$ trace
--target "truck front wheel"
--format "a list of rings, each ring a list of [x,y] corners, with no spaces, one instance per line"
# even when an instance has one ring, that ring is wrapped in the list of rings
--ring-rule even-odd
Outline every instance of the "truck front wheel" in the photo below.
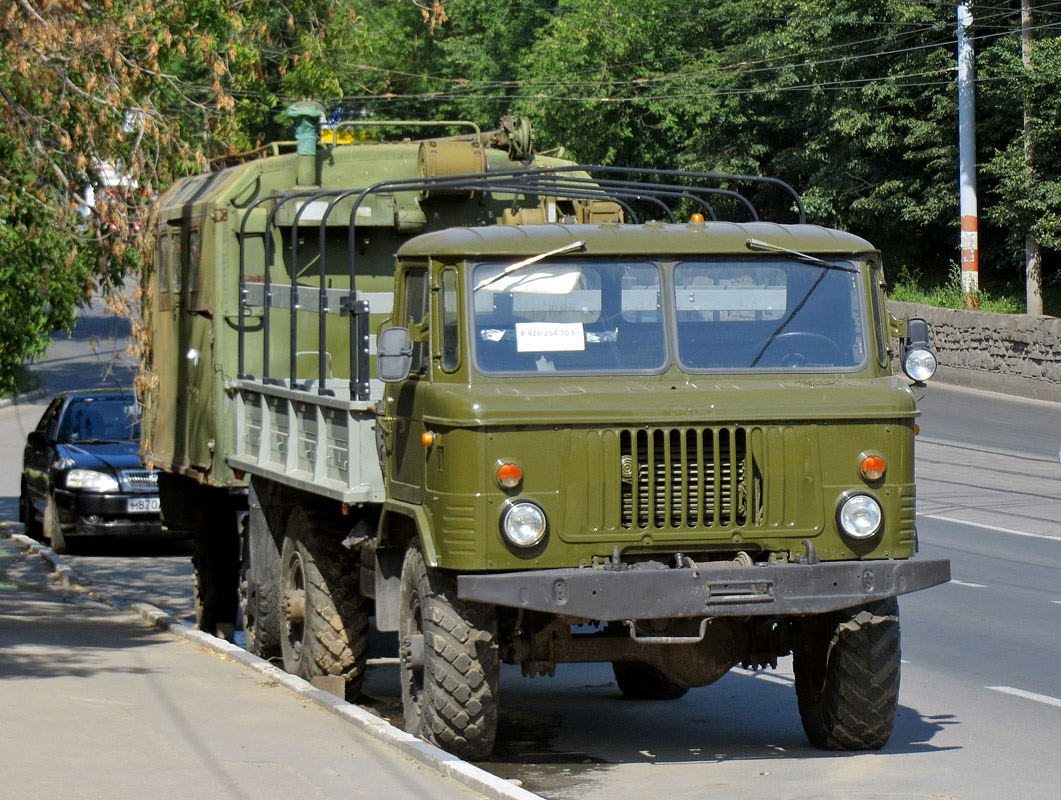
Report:
[[[802,621],[793,652],[796,691],[801,718],[806,733],[813,746],[829,750],[878,750],[886,744],[892,732],[898,701],[900,677],[900,625],[897,599],[893,598],[870,605]]]
[[[369,621],[368,602],[360,592],[359,569],[356,559],[344,547],[326,522],[301,506],[293,511],[288,521],[281,554],[280,571],[283,622],[280,640],[284,669],[307,680],[317,677],[341,677],[345,682],[345,697],[353,701],[360,695],[366,665]]]
[[[406,551],[401,574],[401,603],[399,621],[399,638],[403,710],[407,731],[466,759],[481,760],[489,755],[495,742],[498,722],[499,668],[496,613],[493,607],[458,600],[455,580],[428,568],[419,546],[413,545]]]

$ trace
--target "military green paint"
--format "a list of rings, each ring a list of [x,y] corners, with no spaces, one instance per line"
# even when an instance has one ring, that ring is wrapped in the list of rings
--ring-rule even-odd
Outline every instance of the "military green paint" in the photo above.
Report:
[[[511,197],[436,197],[420,202],[410,193],[372,195],[357,214],[358,290],[379,296],[371,318],[373,331],[388,322],[408,325],[421,350],[423,371],[378,393],[388,434],[385,509],[412,520],[430,564],[465,571],[588,566],[607,562],[616,546],[625,557],[668,558],[676,552],[726,558],[741,549],[785,562],[803,556],[808,539],[823,560],[907,558],[914,553],[913,422],[917,412],[907,381],[893,374],[885,354],[892,346],[881,317],[879,254],[871,244],[853,235],[809,225],[714,222],[679,224],[497,224],[508,213]],[[582,240],[585,249],[564,259],[635,259],[657,263],[665,273],[683,259],[777,260],[778,255],[751,252],[749,238],[858,266],[869,358],[855,371],[683,373],[672,361],[657,374],[485,376],[475,370],[469,316],[474,305],[469,274],[479,260],[528,258]],[[172,283],[163,293],[156,262],[145,270],[149,347],[145,356],[145,458],[162,469],[189,474],[210,485],[240,485],[226,459],[234,452],[233,389],[237,368],[239,227],[246,209],[255,199],[296,187],[299,156],[286,153],[177,183],[160,201],[159,246],[170,248]],[[317,150],[321,189],[347,189],[417,174],[418,142],[338,146]],[[710,485],[671,479],[648,491],[649,512],[623,472],[623,447],[650,442],[674,475],[686,474],[695,459],[731,476]],[[296,205],[289,204],[277,215],[271,283],[316,286],[316,221],[300,226],[299,263],[288,264]],[[262,312],[250,309],[245,320],[249,374],[287,377],[290,310],[272,308],[268,362],[263,360]],[[312,353],[298,379],[312,379],[320,346],[330,353],[330,378],[348,378],[348,328],[344,318],[328,318],[324,342],[318,342],[316,314],[298,313],[298,342]],[[518,500],[536,501],[549,515],[546,543],[527,553],[507,547],[498,529],[505,504]],[[874,495],[884,508],[884,533],[857,545],[839,535],[834,517],[839,499],[854,490]],[[341,205],[327,226],[328,289],[348,289],[345,243],[349,212]],[[439,297],[444,271],[456,279],[457,355],[444,369]],[[264,283],[265,209],[259,207],[248,221],[247,276]],[[889,467],[883,480],[868,485],[858,473],[858,458],[868,450],[883,456]],[[510,460],[520,465],[525,479],[513,490],[496,482],[497,465]],[[426,315],[410,312],[407,285],[426,277]],[[486,151],[492,169],[512,168],[503,153]],[[349,466],[366,474],[378,468],[370,458]],[[312,482],[292,475],[291,484],[312,491]],[[516,215],[533,221],[533,207]]]

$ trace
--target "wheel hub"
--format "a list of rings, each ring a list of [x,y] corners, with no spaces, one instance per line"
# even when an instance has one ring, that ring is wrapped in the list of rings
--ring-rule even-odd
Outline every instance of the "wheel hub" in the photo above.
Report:
[[[423,668],[424,664],[424,636],[421,634],[411,634],[401,638],[400,653],[400,658],[403,665],[409,669],[418,670]]]
[[[304,589],[289,589],[284,596],[284,614],[286,621],[294,623],[300,623],[305,620],[306,610],[306,594]]]

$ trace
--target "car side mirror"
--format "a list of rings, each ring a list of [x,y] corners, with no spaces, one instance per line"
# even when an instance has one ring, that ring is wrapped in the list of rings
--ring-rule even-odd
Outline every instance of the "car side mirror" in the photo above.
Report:
[[[408,376],[411,369],[413,348],[410,334],[408,329],[403,327],[392,327],[384,330],[380,333],[377,342],[376,372],[379,379],[386,383],[393,383],[405,380]]]
[[[41,448],[47,446],[49,443],[44,431],[42,430],[32,430],[27,436],[27,444],[36,448]]]

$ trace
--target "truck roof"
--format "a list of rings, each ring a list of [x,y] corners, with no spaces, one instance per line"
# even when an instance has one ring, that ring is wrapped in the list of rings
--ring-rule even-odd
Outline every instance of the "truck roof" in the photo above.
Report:
[[[509,225],[451,228],[424,234],[411,239],[400,247],[397,254],[403,258],[456,256],[461,257],[536,255],[578,241],[584,242],[586,255],[638,255],[728,253],[745,255],[751,252],[745,244],[751,238],[773,245],[811,254],[845,254],[877,252],[877,248],[861,237],[820,226],[755,222],[741,223],[709,221],[680,224],[661,223],[623,224],[611,222],[596,224],[550,224],[515,226]]]

